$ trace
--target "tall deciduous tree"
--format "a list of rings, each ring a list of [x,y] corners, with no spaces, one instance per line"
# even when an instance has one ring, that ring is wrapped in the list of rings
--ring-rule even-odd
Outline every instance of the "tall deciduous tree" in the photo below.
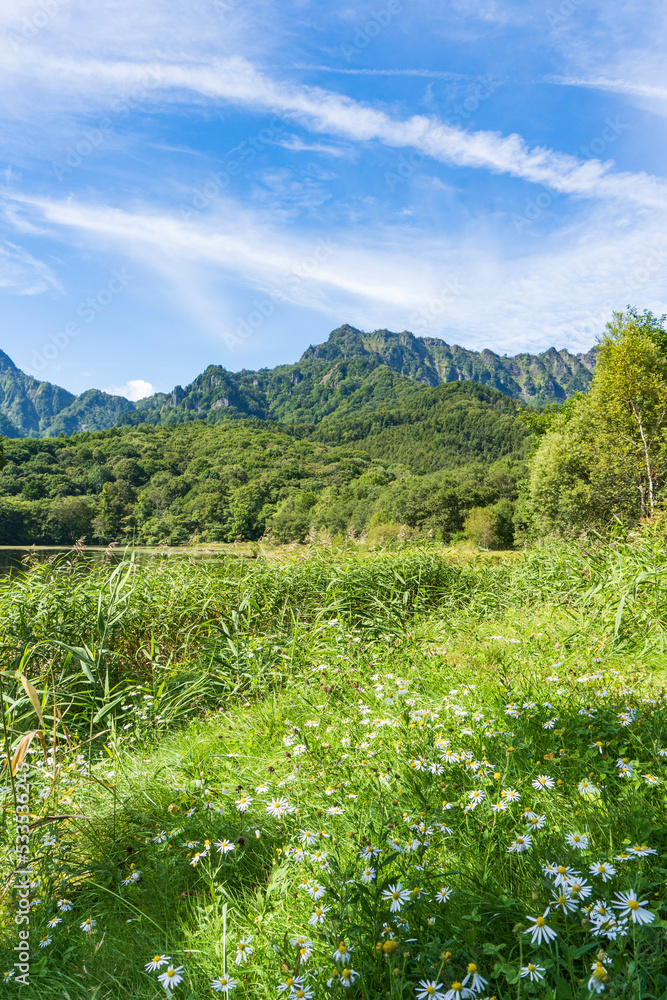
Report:
[[[577,396],[546,420],[546,429],[530,462],[530,479],[525,512],[536,533],[565,532],[606,525],[618,519],[631,523],[651,512],[660,498],[660,489],[667,479],[667,336],[663,320],[631,308],[614,315],[600,341],[597,365],[590,394]]]
[[[665,317],[658,319],[648,312],[640,314],[633,308],[623,313],[615,313],[601,340],[597,367],[591,394],[591,407],[599,413],[609,433],[616,434],[626,450],[629,467],[635,470],[643,515],[652,511],[656,502],[656,489],[667,474],[667,453],[665,435],[667,428],[667,334],[663,325]]]

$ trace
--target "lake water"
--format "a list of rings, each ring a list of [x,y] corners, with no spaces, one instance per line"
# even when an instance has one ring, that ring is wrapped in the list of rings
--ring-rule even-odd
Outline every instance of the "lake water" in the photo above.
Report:
[[[186,558],[196,561],[208,561],[226,558],[256,558],[257,548],[249,544],[227,545],[219,544],[185,547],[135,547],[133,551],[135,560],[141,564],[157,560],[180,558]],[[0,546],[0,575],[4,575],[24,572],[29,561],[47,562],[52,559],[66,559],[74,554],[73,548],[64,546]],[[104,546],[90,546],[83,549],[82,558],[93,565],[119,562],[126,552],[132,551],[121,546],[110,549]]]

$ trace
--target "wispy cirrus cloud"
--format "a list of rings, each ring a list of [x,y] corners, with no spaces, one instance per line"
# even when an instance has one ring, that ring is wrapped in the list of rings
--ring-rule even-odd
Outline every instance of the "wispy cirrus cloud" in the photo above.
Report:
[[[60,60],[45,63],[36,72],[46,73],[55,85],[101,86],[114,93],[120,88],[130,91],[133,85],[151,77],[151,93],[165,97],[185,92],[251,110],[281,115],[315,133],[333,135],[358,143],[376,141],[392,148],[411,148],[436,161],[458,167],[486,170],[548,187],[563,194],[589,198],[620,199],[651,208],[667,207],[667,181],[641,172],[616,171],[612,163],[592,159],[587,161],[541,146],[529,146],[520,135],[485,130],[469,131],[444,123],[433,116],[421,115],[399,118],[369,104],[323,88],[302,86],[273,79],[240,56],[221,61],[197,66],[170,64]]]
[[[411,77],[429,79],[439,79],[449,81],[472,80],[477,78],[471,74],[464,74],[451,71],[443,71],[427,69],[395,68],[361,68],[339,67],[324,65],[296,65],[294,69],[354,76],[385,77]]]
[[[593,77],[587,78],[563,76],[548,76],[544,78],[545,82],[558,84],[563,86],[584,88],[605,91],[637,97],[660,100],[667,102],[667,86],[620,79],[601,77]]]
[[[500,342],[505,350],[543,349],[553,343],[575,349],[589,348],[613,311],[638,298],[659,313],[667,308],[664,291],[667,274],[667,240],[664,236],[665,216],[656,214],[642,229],[610,217],[602,205],[593,217],[567,226],[547,244],[526,245],[522,253],[508,257],[481,224],[457,236],[426,237],[403,226],[388,227],[365,238],[358,233],[340,228],[319,239],[328,249],[318,264],[314,237],[309,239],[227,200],[214,215],[185,221],[175,214],[148,208],[120,209],[69,200],[63,201],[25,200],[22,205],[52,226],[71,231],[82,241],[118,249],[159,273],[173,292],[175,303],[220,342],[227,342],[237,319],[224,307],[228,282],[255,289],[248,302],[272,302],[279,322],[280,308],[289,305],[339,322],[342,317],[365,328],[382,327],[390,314],[393,324],[422,334],[451,336],[476,347]]]
[[[22,247],[12,242],[0,240],[0,287],[15,294],[27,296],[38,295],[49,290],[62,291],[62,286],[50,267],[44,262],[36,258]]]

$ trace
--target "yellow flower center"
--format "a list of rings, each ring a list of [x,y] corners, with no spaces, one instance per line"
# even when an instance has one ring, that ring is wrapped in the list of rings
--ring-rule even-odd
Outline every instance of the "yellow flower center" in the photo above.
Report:
[[[476,964],[472,963],[469,963],[468,968],[468,974],[472,974],[477,972],[477,968]]]
[[[639,908],[639,903],[635,900],[631,899],[630,901],[629,899],[627,904],[629,909],[634,910],[640,909]]]
[[[566,867],[562,866],[558,866],[557,870],[558,874],[565,874],[567,870]]]
[[[430,985],[426,987],[426,993],[432,996],[435,992],[435,988],[431,985]]]
[[[539,927],[545,926],[546,922],[544,917],[541,916],[536,919],[536,925]]]
[[[452,984],[452,990],[456,992],[461,992],[462,988],[462,983],[457,981],[453,983]]]
[[[394,891],[392,894],[392,899],[394,900],[398,900],[400,895],[398,892]]]
[[[338,947],[338,951],[342,954],[344,954],[347,950],[346,946],[344,942],[340,942],[339,946]]]
[[[528,968],[531,973],[536,971],[536,967],[534,964],[530,963],[528,964]]]

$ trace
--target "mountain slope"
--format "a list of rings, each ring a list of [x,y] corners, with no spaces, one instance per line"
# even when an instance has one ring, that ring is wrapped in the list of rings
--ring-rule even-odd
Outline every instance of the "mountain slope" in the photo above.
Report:
[[[586,391],[592,379],[597,353],[595,348],[584,354],[573,355],[563,348],[559,353],[553,347],[537,356],[525,353],[510,358],[502,357],[487,349],[481,352],[471,351],[456,345],[452,346],[436,338],[419,338],[408,332],[397,333],[381,330],[366,334],[348,325],[332,332],[326,344],[308,348],[301,360],[320,359],[330,361],[361,355],[378,360],[406,377],[434,386],[446,382],[472,380],[495,388],[509,396],[536,405],[562,401],[579,391]]]
[[[326,343],[308,348],[297,363],[253,371],[232,372],[212,364],[187,387],[176,386],[171,393],[158,393],[136,403],[92,389],[77,397],[58,386],[32,378],[18,369],[7,355],[0,352],[0,432],[8,437],[41,437],[107,429],[111,427],[144,423],[170,425],[202,419],[212,423],[248,417],[291,424],[316,424],[334,415],[391,408],[393,403],[402,403],[421,389],[453,382],[474,382],[535,406],[564,401],[576,392],[588,390],[595,364],[596,349],[577,355],[551,348],[539,355],[521,354],[512,358],[502,357],[489,350],[476,352],[433,338],[419,338],[408,332],[393,333],[384,329],[367,334],[346,324],[331,333]]]
[[[60,433],[69,434],[79,431],[104,430],[116,425],[121,414],[134,409],[134,404],[123,397],[106,394],[94,389],[77,396],[54,384],[37,380],[21,371],[4,352],[0,351],[0,434],[10,438],[55,436]]]
[[[4,352],[0,351],[0,413],[5,419],[0,422],[0,432],[9,437],[40,436],[56,414],[74,402],[76,397],[64,389],[50,383],[37,380],[21,371]]]

